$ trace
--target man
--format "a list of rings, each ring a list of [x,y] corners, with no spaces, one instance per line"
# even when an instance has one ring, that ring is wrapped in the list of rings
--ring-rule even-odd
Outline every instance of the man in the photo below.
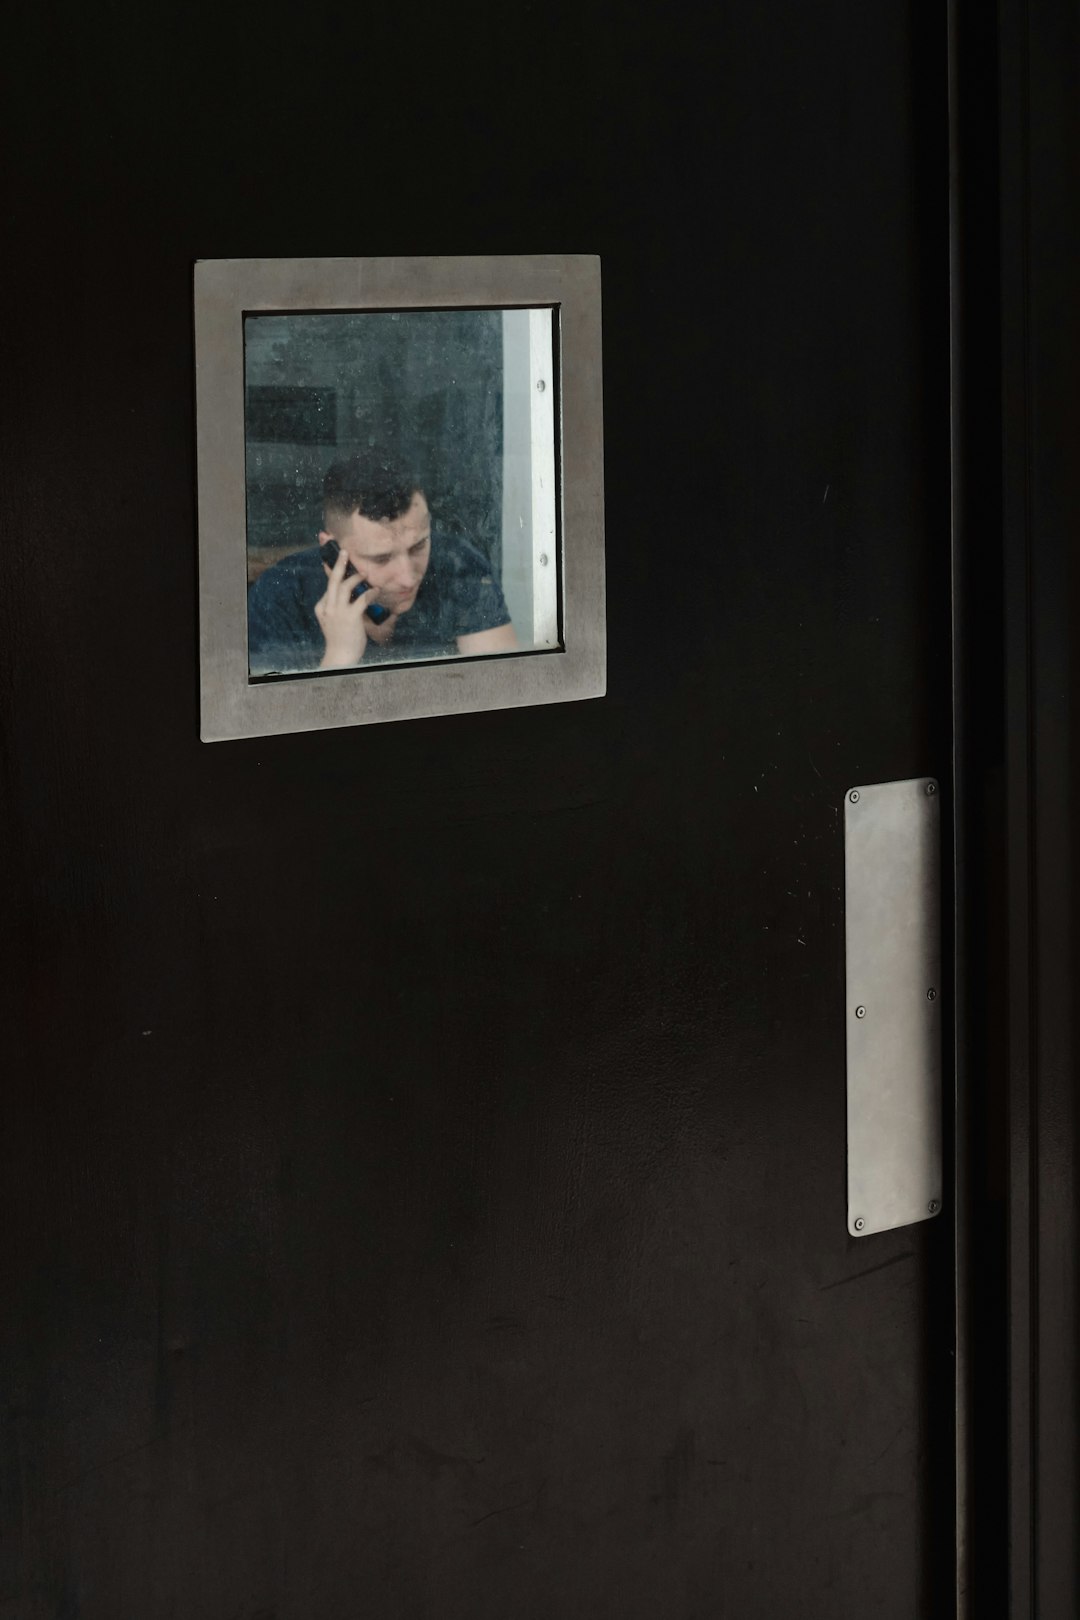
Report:
[[[349,668],[383,661],[507,652],[519,646],[502,594],[483,555],[469,541],[433,530],[429,508],[419,481],[375,451],[332,464],[324,481],[323,522],[318,544],[287,557],[258,577],[248,596],[249,665],[252,675]]]

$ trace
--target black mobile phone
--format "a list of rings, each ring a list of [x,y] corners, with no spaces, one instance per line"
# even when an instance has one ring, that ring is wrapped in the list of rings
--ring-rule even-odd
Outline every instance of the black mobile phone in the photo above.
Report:
[[[331,568],[335,567],[341,548],[336,540],[330,540],[320,545],[320,553],[324,562]],[[389,615],[389,610],[377,603],[368,606],[365,611],[375,624],[381,624]],[[355,576],[358,588],[365,590],[370,588],[367,582],[359,578],[358,572],[352,563],[348,561],[345,573],[346,580]]]

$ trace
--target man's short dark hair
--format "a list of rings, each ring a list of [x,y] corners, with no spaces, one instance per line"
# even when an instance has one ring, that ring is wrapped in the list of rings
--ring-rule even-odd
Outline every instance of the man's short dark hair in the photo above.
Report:
[[[382,521],[399,517],[409,509],[416,494],[423,488],[415,472],[394,455],[382,449],[372,448],[333,463],[326,472],[323,491],[324,513],[350,516],[354,511],[374,521]]]

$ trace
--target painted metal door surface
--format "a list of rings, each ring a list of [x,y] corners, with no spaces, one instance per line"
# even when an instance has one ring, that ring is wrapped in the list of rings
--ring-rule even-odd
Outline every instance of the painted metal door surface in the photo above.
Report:
[[[937,1616],[952,1606],[951,1254],[946,1220],[857,1240],[846,1233],[842,795],[851,784],[949,773],[944,33],[911,3],[731,4],[714,11],[706,41],[696,11],[574,7],[140,7],[20,9],[7,58],[3,382],[5,974],[0,1614],[20,1620],[683,1620]],[[600,701],[205,746],[198,740],[191,268],[197,256],[599,252],[603,274],[610,692]]]

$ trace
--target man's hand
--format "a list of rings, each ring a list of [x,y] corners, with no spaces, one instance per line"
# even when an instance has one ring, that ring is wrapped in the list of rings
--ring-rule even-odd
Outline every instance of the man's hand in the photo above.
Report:
[[[322,565],[328,581],[326,593],[315,605],[314,611],[325,641],[325,651],[319,667],[324,669],[352,667],[362,660],[368,639],[365,611],[375,597],[375,589],[369,588],[352,598],[351,594],[357,583],[355,575],[347,580],[345,576],[349,560],[344,550],[340,550],[333,568]]]

